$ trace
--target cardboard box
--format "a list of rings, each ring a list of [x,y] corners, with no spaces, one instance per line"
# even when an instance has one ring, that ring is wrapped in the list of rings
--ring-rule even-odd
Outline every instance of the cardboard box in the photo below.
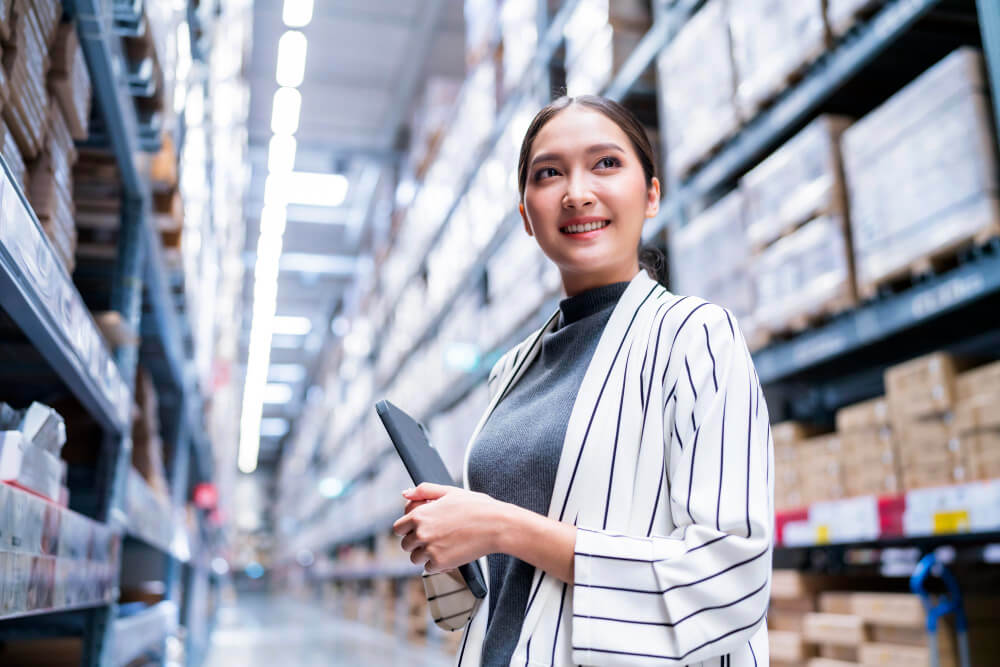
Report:
[[[959,401],[965,400],[981,394],[994,395],[1000,394],[1000,362],[995,362],[977,367],[959,374],[955,382],[956,396]]]
[[[845,591],[827,591],[819,594],[818,601],[819,612],[837,614],[852,614],[853,610],[852,599],[853,593]]]
[[[952,410],[955,402],[955,386],[957,375],[962,365],[952,356],[944,352],[936,352],[887,368],[884,378],[891,417],[894,425],[918,418],[936,415]]]
[[[858,431],[862,430],[879,429],[890,425],[890,414],[888,401],[884,395],[869,400],[847,406],[837,411],[836,416],[836,428],[838,432]]]
[[[954,413],[954,432],[959,435],[976,431],[1000,428],[1000,392],[991,394],[978,394],[958,399]]]
[[[809,656],[810,652],[804,643],[801,633],[777,630],[768,630],[769,651],[771,660],[790,663],[800,662]]]
[[[852,607],[851,612],[866,622],[874,624],[896,627],[911,628],[924,628],[926,621],[926,615],[920,598],[915,595],[907,593],[867,593],[857,592],[852,595],[851,602]]]
[[[928,648],[884,643],[866,642],[861,645],[859,651],[860,662],[867,667],[894,667],[902,665],[909,667],[930,667],[932,663]],[[953,667],[956,663],[954,657],[943,651],[939,652],[940,658],[939,667]]]
[[[859,646],[866,638],[864,623],[861,617],[851,614],[809,613],[803,618],[803,637],[810,642],[842,646]]]

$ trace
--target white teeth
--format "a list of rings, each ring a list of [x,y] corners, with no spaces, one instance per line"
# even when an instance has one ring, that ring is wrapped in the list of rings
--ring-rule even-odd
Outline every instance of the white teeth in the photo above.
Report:
[[[563,231],[570,234],[583,233],[600,229],[610,224],[610,221],[605,220],[603,221],[588,223],[581,225],[574,225],[566,227]]]

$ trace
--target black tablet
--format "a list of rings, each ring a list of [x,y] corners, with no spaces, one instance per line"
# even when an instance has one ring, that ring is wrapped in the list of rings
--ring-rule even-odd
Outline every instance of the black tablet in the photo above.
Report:
[[[455,482],[437,451],[432,447],[422,426],[405,412],[387,400],[382,400],[375,404],[376,410],[409,474],[415,485],[425,482],[451,486],[456,486]],[[471,592],[478,598],[484,598],[487,591],[483,575],[478,562],[474,561],[458,568]]]

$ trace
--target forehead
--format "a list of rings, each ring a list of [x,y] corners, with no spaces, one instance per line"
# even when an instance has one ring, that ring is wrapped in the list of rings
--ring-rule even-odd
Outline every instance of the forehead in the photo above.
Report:
[[[570,153],[583,150],[592,145],[599,143],[615,143],[626,150],[630,150],[631,143],[624,131],[613,121],[601,112],[576,104],[561,111],[544,125],[533,141],[531,153],[532,157],[541,152]]]

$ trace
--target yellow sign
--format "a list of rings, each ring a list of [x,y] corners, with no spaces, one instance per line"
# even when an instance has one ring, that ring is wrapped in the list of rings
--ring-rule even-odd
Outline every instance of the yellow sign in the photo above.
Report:
[[[829,525],[825,524],[817,525],[816,532],[816,540],[817,544],[830,544],[830,530]]]
[[[953,533],[968,532],[970,528],[969,510],[954,510],[956,511],[938,512],[934,514],[933,523],[933,534],[948,534]]]

